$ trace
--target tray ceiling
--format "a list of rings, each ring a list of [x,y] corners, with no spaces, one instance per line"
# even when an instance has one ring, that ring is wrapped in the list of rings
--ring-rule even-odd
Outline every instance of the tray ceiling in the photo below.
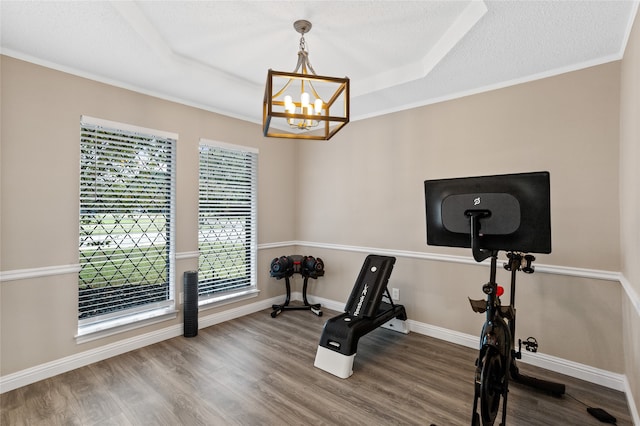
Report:
[[[261,122],[262,101],[267,70],[292,71],[297,61],[299,34],[293,29],[293,21],[307,18],[314,26],[305,37],[311,62],[317,74],[351,78],[352,91],[351,120],[363,119],[621,59],[638,3],[631,1],[151,1],[92,2],[6,1],[0,2],[1,44],[3,54],[89,78],[257,123]]]

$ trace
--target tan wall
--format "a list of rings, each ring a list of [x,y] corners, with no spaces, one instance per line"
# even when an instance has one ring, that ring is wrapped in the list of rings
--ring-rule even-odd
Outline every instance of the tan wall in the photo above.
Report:
[[[287,191],[281,191],[295,181],[295,144],[289,141],[264,139],[257,125],[110,86],[2,56],[1,69],[2,84],[1,173],[1,271],[10,271],[78,263],[79,125],[80,116],[85,115],[178,133],[177,154],[177,253],[197,251],[198,162],[198,141],[205,138],[259,148],[259,216],[258,220],[259,242],[290,241],[295,237],[295,201]],[[0,374],[4,375],[129,337],[179,323],[181,318],[117,336],[79,345],[73,339],[77,331],[77,274],[1,282],[0,287],[1,311]],[[271,284],[267,266],[259,270],[260,298],[265,299],[282,293],[284,287]],[[182,277],[183,271],[197,268],[197,259],[177,260],[176,277]],[[259,265],[268,265],[273,253],[260,251]]]
[[[298,240],[304,241],[432,254],[471,255],[469,250],[426,246],[423,183],[425,179],[544,170],[551,171],[553,253],[537,256],[539,264],[619,272],[618,168],[619,110],[619,62],[609,64],[438,104],[351,123],[327,144],[302,143],[300,153],[300,187],[313,189],[300,192]],[[519,313],[517,337],[536,336],[542,352],[611,371],[622,372],[620,285],[616,282],[540,273],[519,277],[516,304]],[[487,267],[405,258],[397,262],[391,284],[400,288],[401,302],[406,304],[410,319],[474,335],[478,334],[484,318],[471,312],[466,297],[482,298],[481,286],[489,279]],[[327,252],[325,284],[317,284],[319,295],[334,300],[346,300],[366,253]],[[504,271],[498,271],[498,282],[508,286],[509,275]],[[345,257],[352,261],[346,274]],[[336,263],[342,269],[333,272]]]
[[[550,170],[552,179],[553,254],[539,256],[540,264],[619,271],[618,170],[619,63],[614,63],[522,85],[350,124],[329,142],[297,142],[263,139],[258,126],[2,57],[2,271],[77,263],[78,123],[82,114],[178,133],[178,253],[197,250],[197,140],[202,137],[259,147],[259,244],[294,240],[387,250],[469,256],[468,250],[428,247],[425,243],[423,180],[433,178],[539,170]],[[543,352],[614,372],[623,372],[621,318],[619,311],[620,285],[612,282],[539,273],[519,278],[519,337],[537,336]],[[76,346],[76,276],[68,276],[1,282],[1,351],[3,375],[179,322],[175,321]],[[487,267],[400,257],[392,277],[392,285],[401,289],[401,298],[412,320],[477,335],[483,318],[471,312],[465,297],[481,298],[481,285],[488,279]],[[310,286],[310,293],[336,301],[346,300],[366,253],[316,247],[302,253],[324,257],[328,274]],[[261,298],[282,294],[282,286],[274,285],[265,268],[260,270]],[[259,265],[267,265],[281,250],[260,250]],[[178,274],[194,267],[194,259],[178,262]],[[603,311],[593,311],[594,303],[605,303]],[[502,271],[498,278],[505,284],[507,277]]]
[[[467,250],[426,247],[423,181],[429,179],[542,170],[549,170],[551,175],[552,233],[553,253],[539,258],[541,263],[585,268],[619,271],[618,171],[619,105],[619,63],[612,63],[504,89],[352,123],[327,144],[301,144],[300,159],[300,186],[313,189],[300,192],[300,215],[306,225],[297,232],[301,240],[429,252],[467,254]]]
[[[635,401],[636,409],[640,410],[640,255],[640,104],[640,12],[638,12],[632,32],[629,39],[622,63],[621,94],[620,180],[621,208],[621,246],[622,272],[633,294],[623,299],[624,348],[626,373]]]

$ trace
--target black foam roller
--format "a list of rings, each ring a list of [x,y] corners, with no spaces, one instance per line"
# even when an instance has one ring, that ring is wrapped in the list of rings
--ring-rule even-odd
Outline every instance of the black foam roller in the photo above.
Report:
[[[197,336],[198,330],[198,275],[197,271],[185,271],[183,285],[184,299],[183,309],[184,317],[184,337],[193,337]]]

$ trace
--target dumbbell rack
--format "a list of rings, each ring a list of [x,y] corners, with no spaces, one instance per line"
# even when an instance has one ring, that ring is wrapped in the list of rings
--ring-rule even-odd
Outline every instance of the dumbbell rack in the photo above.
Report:
[[[310,256],[293,255],[272,259],[270,275],[278,280],[285,277],[286,289],[286,297],[283,304],[273,304],[271,315],[274,318],[280,314],[283,310],[309,310],[318,316],[322,316],[321,304],[310,304],[307,299],[308,278],[316,279],[324,274],[324,264],[321,259]],[[290,277],[295,273],[302,275],[304,279],[303,284],[303,305],[290,305],[291,295],[291,288]]]
[[[285,310],[309,310],[318,316],[322,316],[321,304],[310,304],[307,299],[307,289],[309,276],[304,276],[302,297],[304,305],[290,305],[291,293],[290,276],[285,276],[286,292],[286,298],[284,304],[276,304],[272,305],[271,317],[275,318],[278,315]]]

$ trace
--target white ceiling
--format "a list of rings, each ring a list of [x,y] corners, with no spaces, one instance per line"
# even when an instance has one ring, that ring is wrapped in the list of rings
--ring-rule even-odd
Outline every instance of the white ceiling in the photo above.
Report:
[[[262,121],[262,103],[267,70],[294,71],[300,36],[293,28],[293,21],[305,18],[313,23],[312,29],[305,37],[311,63],[318,74],[351,78],[351,120],[362,119],[570,71],[621,59],[639,2],[635,1],[262,1],[126,1],[113,2],[73,1],[0,1],[1,45],[3,54],[133,90],[258,123]]]

